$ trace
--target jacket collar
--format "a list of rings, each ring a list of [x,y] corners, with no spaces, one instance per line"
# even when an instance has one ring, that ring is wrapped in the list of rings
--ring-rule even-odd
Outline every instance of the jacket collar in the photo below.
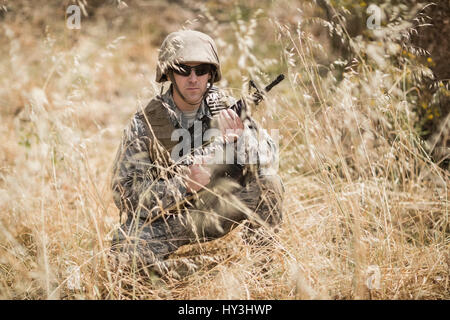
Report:
[[[160,98],[161,101],[168,111],[169,117],[175,127],[182,128],[181,122],[182,112],[176,105],[173,99],[172,90],[172,84],[169,88]],[[196,120],[202,121],[205,117],[209,118],[211,117],[211,113],[206,102],[206,99],[204,99],[201,104],[197,112],[196,116]]]

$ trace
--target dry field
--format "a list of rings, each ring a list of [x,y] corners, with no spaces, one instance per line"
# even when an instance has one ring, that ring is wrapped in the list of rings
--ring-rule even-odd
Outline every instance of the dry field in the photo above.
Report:
[[[0,8],[0,299],[450,299],[449,172],[428,155],[429,146],[417,135],[418,100],[414,100],[415,86],[430,70],[418,64],[415,54],[395,38],[395,33],[407,32],[411,25],[383,26],[383,32],[371,40],[356,39],[340,23],[327,23],[311,18],[317,10],[313,1],[221,1],[210,2],[172,1],[117,1],[77,1],[79,5],[86,4],[87,17],[82,11],[80,30],[66,28],[65,10],[71,1],[2,1]],[[112,164],[123,129],[135,110],[145,105],[160,88],[154,81],[157,50],[164,36],[183,27],[197,29],[213,35],[219,47],[224,79],[219,84],[237,96],[246,91],[249,77],[263,85],[281,72],[288,77],[253,114],[268,129],[279,129],[280,173],[285,183],[284,222],[280,232],[273,235],[272,250],[244,245],[241,236],[242,227],[214,242],[184,248],[174,255],[181,257],[200,256],[199,271],[181,280],[169,279],[164,282],[114,270],[107,258],[112,232],[119,224],[119,213],[112,200],[109,184]],[[336,32],[353,58],[347,61],[333,50],[328,32]],[[221,258],[219,263],[209,264],[210,257]]]

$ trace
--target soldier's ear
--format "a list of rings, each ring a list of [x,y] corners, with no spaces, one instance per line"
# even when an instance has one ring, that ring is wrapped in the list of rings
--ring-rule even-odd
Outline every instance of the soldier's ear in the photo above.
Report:
[[[167,73],[168,80],[169,80],[171,84],[175,84],[174,83],[176,84],[176,82],[174,74],[172,70],[169,70]]]

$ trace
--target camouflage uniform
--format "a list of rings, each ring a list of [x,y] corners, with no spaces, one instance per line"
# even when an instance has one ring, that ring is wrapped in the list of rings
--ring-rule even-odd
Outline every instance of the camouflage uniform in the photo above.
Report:
[[[162,275],[174,268],[172,262],[166,258],[184,244],[208,241],[223,236],[244,220],[250,221],[251,227],[264,226],[277,226],[281,221],[281,209],[283,190],[282,182],[276,173],[275,160],[278,150],[269,135],[251,117],[246,118],[244,131],[236,143],[225,143],[219,139],[210,141],[209,147],[226,149],[235,148],[244,137],[251,141],[244,147],[243,152],[236,152],[235,164],[214,165],[211,181],[197,196],[179,206],[176,205],[188,197],[183,177],[190,158],[176,159],[170,153],[179,142],[171,140],[173,131],[181,128],[189,130],[191,141],[204,137],[206,131],[215,127],[214,115],[216,110],[230,106],[235,100],[211,85],[196,114],[196,123],[190,128],[182,128],[181,112],[175,105],[172,95],[173,85],[169,90],[153,99],[144,110],[140,110],[134,115],[124,133],[114,164],[112,186],[114,200],[121,213],[127,216],[126,220],[115,234],[113,241],[113,249],[135,262],[139,268],[148,267]],[[237,159],[250,153],[257,154],[257,163],[253,165],[245,164]],[[197,147],[193,142],[189,149],[196,152],[206,150],[204,146]]]

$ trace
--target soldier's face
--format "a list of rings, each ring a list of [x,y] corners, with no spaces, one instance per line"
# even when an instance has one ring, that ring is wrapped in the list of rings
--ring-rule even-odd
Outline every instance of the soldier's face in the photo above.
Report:
[[[192,70],[191,68],[189,76],[185,76],[178,74],[174,72],[174,79],[181,93],[187,101],[187,102],[197,104],[193,107],[198,107],[205,92],[211,75],[209,72],[203,75],[197,75],[193,68]],[[179,96],[177,91],[175,89],[173,93],[175,102],[182,100]],[[185,63],[185,65],[192,67],[200,65],[199,63]],[[177,104],[177,105],[182,108],[184,107]]]

